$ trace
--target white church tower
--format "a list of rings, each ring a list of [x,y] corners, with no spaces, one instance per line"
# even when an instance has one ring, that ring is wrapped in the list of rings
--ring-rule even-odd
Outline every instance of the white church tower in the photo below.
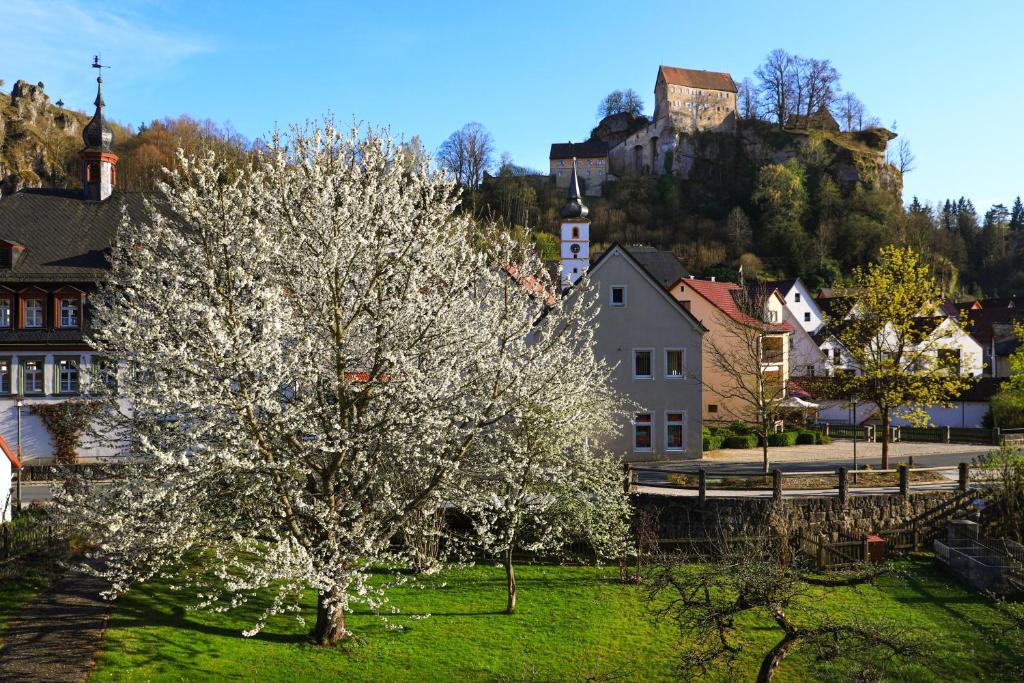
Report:
[[[576,161],[574,157],[569,191],[570,195],[567,203],[561,210],[560,214],[563,219],[561,226],[560,258],[562,286],[567,287],[575,283],[590,266],[590,249],[588,210],[582,201],[576,167]]]

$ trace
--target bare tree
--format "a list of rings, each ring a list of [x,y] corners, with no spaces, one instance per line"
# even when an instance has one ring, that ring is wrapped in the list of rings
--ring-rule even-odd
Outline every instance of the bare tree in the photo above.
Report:
[[[709,343],[707,354],[714,372],[707,374],[705,386],[707,390],[721,399],[721,405],[728,417],[748,423],[762,442],[764,473],[769,471],[768,437],[773,431],[785,397],[784,375],[789,329],[778,320],[773,320],[769,303],[776,290],[757,286],[749,289],[741,287],[731,291],[734,306],[716,310],[722,333],[708,336]]]
[[[773,115],[778,125],[783,126],[792,110],[796,108],[797,58],[782,49],[774,49],[767,57],[764,63],[754,72],[759,82],[759,89],[767,110]]]
[[[737,99],[739,114],[742,118],[749,120],[759,119],[761,113],[757,87],[751,79],[748,77],[743,79],[738,88]]]
[[[707,114],[712,108],[717,100],[712,95],[709,91],[698,89],[691,89],[691,93],[685,101],[689,112],[691,130],[695,132],[701,129],[701,122],[707,118]]]
[[[865,109],[863,104],[855,94],[851,92],[846,92],[837,98],[835,103],[840,123],[845,131],[851,131],[859,129],[863,120],[865,113]]]
[[[798,80],[804,104],[803,113],[808,116],[822,109],[830,109],[837,95],[839,88],[840,75],[827,59],[803,58],[798,58]]]
[[[913,171],[915,167],[916,157],[911,149],[907,139],[900,137],[895,145],[895,149],[890,148],[887,153],[887,157],[886,161],[897,168],[902,175]]]
[[[478,188],[482,182],[484,173],[492,166],[494,150],[492,136],[483,125],[471,121],[454,133],[439,147],[437,161],[442,168],[453,176],[462,187]]]
[[[878,672],[874,668],[884,655],[893,658],[919,655],[923,648],[907,626],[892,622],[869,622],[849,613],[839,617],[819,607],[820,595],[810,595],[812,586],[831,590],[871,582],[882,573],[881,565],[856,567],[849,571],[824,577],[810,574],[793,559],[786,539],[774,536],[757,539],[718,539],[696,551],[662,555],[646,579],[645,601],[657,617],[674,620],[682,636],[679,650],[681,674],[685,678],[726,669],[726,678],[736,680],[735,666],[742,652],[756,647],[764,627],[745,616],[766,615],[780,638],[764,655],[756,680],[760,683],[768,683],[785,658],[800,648],[814,651],[820,661],[843,660],[860,664],[862,675]]]
[[[599,120],[615,114],[626,113],[636,116],[642,115],[644,105],[641,96],[634,90],[630,88],[624,90],[615,90],[608,94],[600,103],[597,112]]]

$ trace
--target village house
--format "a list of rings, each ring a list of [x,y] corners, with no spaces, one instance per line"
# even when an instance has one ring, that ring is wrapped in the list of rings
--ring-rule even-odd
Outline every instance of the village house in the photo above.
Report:
[[[827,359],[821,343],[815,335],[823,326],[824,322],[822,313],[804,283],[798,278],[765,282],[759,285],[777,291],[784,301],[783,320],[791,324],[794,330],[790,338],[790,375],[794,377],[808,377],[827,373]]]
[[[645,261],[655,267],[658,274],[651,273],[629,248],[615,243],[590,262],[588,211],[573,179],[570,200],[562,210],[562,272],[568,287],[585,274],[600,300],[594,349],[613,369],[613,387],[636,406],[623,421],[624,429],[610,445],[613,451],[622,454],[627,461],[697,459],[702,456],[702,340],[706,329],[669,293],[660,279],[683,270],[676,260],[677,271],[672,268],[671,255],[648,249],[639,249]]]
[[[80,152],[82,190],[26,189],[0,199],[0,437],[13,446],[22,464],[46,464],[54,461],[55,441],[32,407],[79,399],[92,380],[115,383],[115,371],[84,342],[90,327],[89,295],[109,271],[108,253],[124,211],[136,219],[146,215],[142,195],[117,192],[116,156],[112,151],[113,135],[104,113],[102,79],[98,79],[95,114],[83,130],[84,149]],[[112,449],[86,443],[77,451],[81,461],[94,461],[117,455]]]
[[[601,140],[593,139],[579,143],[552,143],[549,157],[551,177],[555,180],[556,188],[567,191],[570,187],[574,159],[579,169],[578,180],[584,196],[601,196],[608,171],[608,145]]]
[[[703,410],[704,421],[727,422],[735,420],[757,421],[759,416],[751,414],[751,406],[738,398],[734,379],[716,367],[709,345],[712,341],[725,347],[739,342],[734,331],[741,327],[751,327],[763,330],[759,359],[761,380],[778,388],[783,398],[789,381],[789,339],[794,330],[792,325],[784,320],[785,303],[776,288],[750,299],[764,309],[758,321],[742,309],[747,293],[745,288],[734,283],[688,277],[679,280],[670,287],[671,294],[708,330],[703,351],[703,379],[705,388]]]

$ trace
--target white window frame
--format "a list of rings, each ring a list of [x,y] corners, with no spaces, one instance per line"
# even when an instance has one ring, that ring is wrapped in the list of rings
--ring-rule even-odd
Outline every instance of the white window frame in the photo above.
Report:
[[[45,307],[42,299],[37,297],[26,298],[23,308],[25,315],[24,328],[33,329],[43,328],[45,313]],[[29,314],[30,308],[28,304],[32,302],[38,302],[38,309],[34,305],[31,310],[36,314],[34,324],[29,324]]]
[[[4,329],[12,327],[12,318],[11,314],[12,310],[12,298],[4,297],[0,297],[0,328],[4,328]]]
[[[60,394],[75,394],[80,393],[82,384],[81,365],[81,359],[72,357],[61,357],[59,356],[54,359],[55,393]],[[64,372],[65,366],[68,371],[67,376],[68,382],[65,387],[65,381]],[[72,388],[70,380],[74,378],[74,385]]]
[[[0,372],[0,394],[9,394],[13,393],[13,366],[12,359],[9,355],[4,357],[0,358],[0,369],[4,365],[6,365],[6,373]],[[6,388],[4,385],[4,375],[6,375]]]
[[[632,372],[634,380],[642,380],[646,381],[654,379],[656,372],[654,348],[642,347],[632,349]],[[649,354],[650,362],[650,375],[639,376],[637,373],[637,354],[641,352],[645,352]]]
[[[670,380],[679,380],[687,378],[687,350],[684,348],[679,347],[675,348],[665,348],[664,378]],[[669,353],[678,352],[681,354],[681,375],[673,375],[669,374]]]
[[[687,430],[686,426],[687,420],[687,411],[683,410],[665,410],[665,452],[685,452],[687,449]],[[670,447],[669,430],[670,426],[680,426],[682,437],[680,447]],[[682,419],[678,421],[669,421],[669,415],[673,413],[679,413]]]
[[[626,307],[628,300],[627,285],[612,285],[609,290],[609,306],[614,307]],[[621,288],[622,294],[622,303],[614,303],[614,291]]]
[[[654,413],[635,413],[632,421],[633,427],[633,433],[632,448],[633,452],[653,452],[655,447],[656,419]],[[637,431],[640,426],[649,428],[650,432],[649,447],[637,447]],[[638,422],[637,417],[641,415],[646,415],[650,418],[648,422]]]
[[[79,300],[75,298],[60,298],[60,312],[59,310],[61,328],[68,328],[72,329],[80,327],[79,304]]]
[[[804,322],[811,322],[811,312],[809,311],[805,311],[804,314]]]
[[[794,301],[798,303],[801,302],[801,295],[799,292],[795,292],[797,293],[794,293]]]
[[[40,357],[19,358],[21,391],[28,395],[45,395],[46,391],[45,378],[45,360]],[[37,378],[37,383],[30,387],[28,379],[29,375],[27,367],[29,363],[34,363],[38,365],[37,372],[32,375]]]

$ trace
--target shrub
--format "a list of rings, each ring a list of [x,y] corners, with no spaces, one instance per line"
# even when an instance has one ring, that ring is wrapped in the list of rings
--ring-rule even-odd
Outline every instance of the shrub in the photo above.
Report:
[[[729,426],[729,430],[734,434],[739,435],[743,435],[750,434],[752,431],[751,427],[747,424],[741,421],[737,420],[732,422]]]
[[[809,431],[800,431],[797,435],[796,443],[802,445],[810,445],[820,443],[820,437],[818,433]]]
[[[742,449],[754,448],[759,444],[756,435],[750,434],[744,434],[742,435],[734,435],[725,438],[723,445],[725,448]]]
[[[734,434],[728,427],[714,426],[709,428],[710,434],[714,436],[730,436]]]
[[[817,434],[817,439],[818,437],[817,443],[823,444],[828,445],[826,444],[831,444],[832,440],[832,436],[821,434]]]
[[[783,447],[792,446],[797,443],[798,433],[794,431],[790,431],[788,432],[781,432],[769,434],[767,440],[769,446],[778,447]]]
[[[703,436],[703,451],[709,451],[716,450],[722,447],[722,445],[726,437],[718,435],[710,436]]]

